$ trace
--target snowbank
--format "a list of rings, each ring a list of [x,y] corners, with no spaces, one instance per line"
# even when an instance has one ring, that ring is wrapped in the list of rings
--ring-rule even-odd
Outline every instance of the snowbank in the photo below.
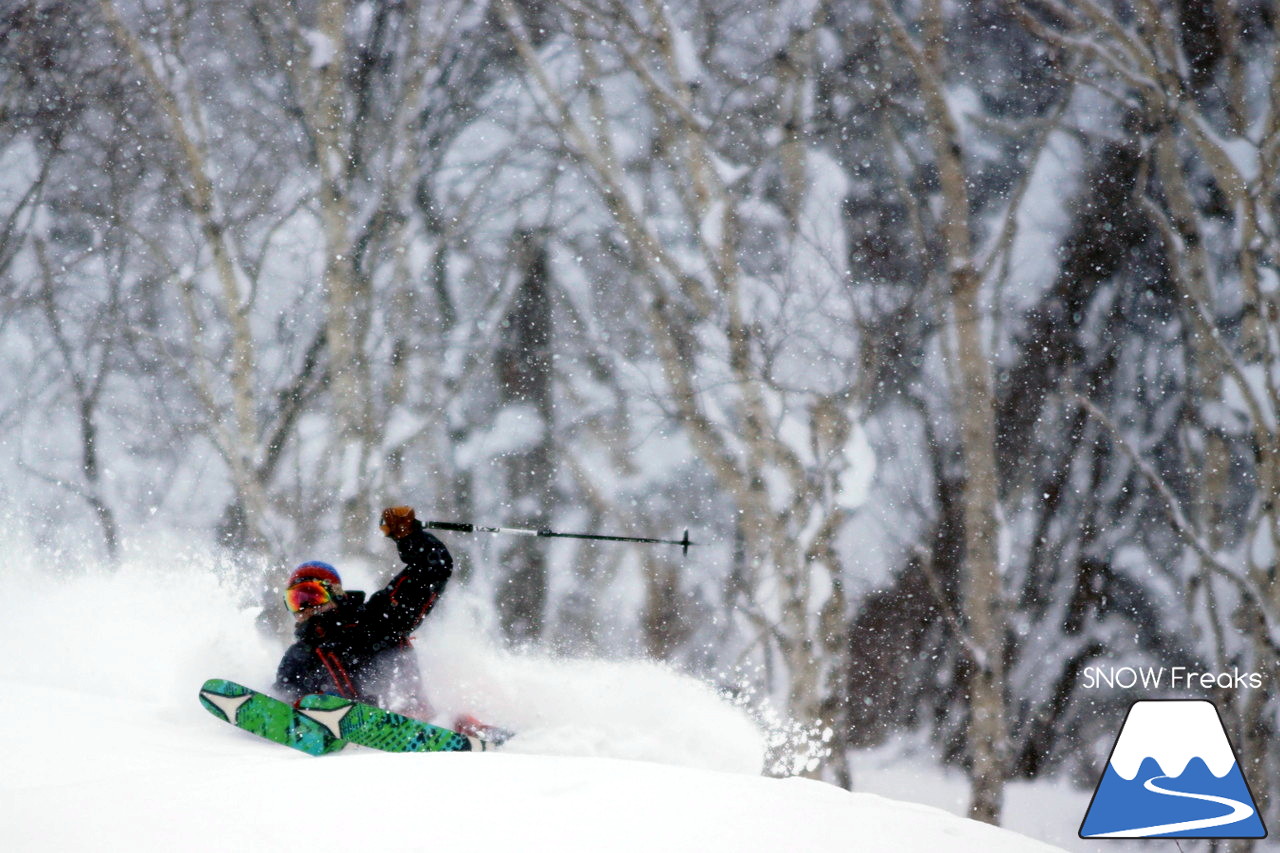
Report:
[[[199,684],[212,675],[267,687],[283,645],[256,630],[257,607],[242,605],[245,591],[222,579],[210,560],[139,561],[112,575],[51,575],[11,560],[0,566],[8,606],[0,627],[0,834],[6,850],[373,850],[740,851],[823,850],[1032,851],[1051,847],[929,807],[844,791],[812,780],[761,778],[762,734],[746,715],[701,683],[647,662],[574,661],[509,653],[488,642],[461,590],[420,635],[420,657],[441,711],[469,710],[519,733],[501,754],[389,755],[354,747],[318,760],[257,739],[212,718],[195,700]]]
[[[88,693],[33,686],[0,680],[0,752],[6,759],[0,786],[0,826],[7,851],[127,850],[132,851],[312,850],[587,851],[902,851],[1029,851],[1053,849],[1016,834],[952,816],[940,810],[849,792],[802,778],[783,780],[617,759],[518,754],[385,754],[353,748],[317,760],[253,738],[217,721],[198,707],[193,686],[185,712],[125,700],[103,701]]]

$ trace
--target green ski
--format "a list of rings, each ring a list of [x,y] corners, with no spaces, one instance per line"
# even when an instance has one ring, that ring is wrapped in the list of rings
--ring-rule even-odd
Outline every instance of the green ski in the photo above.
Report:
[[[250,733],[315,756],[336,752],[346,745],[345,741],[334,736],[327,726],[297,711],[289,704],[225,679],[208,679],[201,688],[199,695],[200,703],[214,716]]]
[[[480,751],[490,745],[477,738],[471,738],[451,730],[352,700],[325,694],[310,694],[302,698],[298,705],[300,712],[326,727],[330,735],[359,745],[392,752]]]

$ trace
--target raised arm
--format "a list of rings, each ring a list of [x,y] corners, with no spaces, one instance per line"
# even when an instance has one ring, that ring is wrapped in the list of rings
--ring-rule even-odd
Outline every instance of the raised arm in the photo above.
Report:
[[[443,590],[452,572],[452,557],[443,543],[433,535],[425,531],[410,507],[392,507],[383,512],[381,530],[395,542],[405,567],[382,589],[371,596],[365,609],[369,629],[393,641],[404,639],[419,626]]]

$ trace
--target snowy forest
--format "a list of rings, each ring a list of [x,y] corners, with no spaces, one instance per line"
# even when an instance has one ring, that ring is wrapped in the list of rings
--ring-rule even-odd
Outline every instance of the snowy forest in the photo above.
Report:
[[[440,533],[458,561],[458,582],[484,595],[511,646],[664,661],[742,697],[768,697],[803,734],[800,759],[776,768],[854,786],[849,756],[899,737],[918,736],[971,781],[970,816],[998,823],[1007,782],[1050,777],[1093,786],[1130,701],[1167,694],[1215,701],[1267,821],[1280,822],[1280,501],[1280,7],[1263,0],[0,0],[0,509],[10,536],[49,550],[48,571],[108,572],[157,530],[219,553],[264,608],[263,631],[287,632],[279,585],[302,558],[384,565],[392,556],[376,527],[382,506],[411,503],[427,519],[694,541],[692,548]],[[1129,666],[1261,676],[1171,692],[1088,683],[1089,668]]]

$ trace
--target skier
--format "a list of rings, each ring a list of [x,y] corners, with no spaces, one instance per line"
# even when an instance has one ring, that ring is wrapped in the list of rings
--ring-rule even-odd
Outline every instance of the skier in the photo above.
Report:
[[[276,690],[294,701],[309,693],[331,693],[425,720],[434,715],[422,692],[420,671],[410,645],[410,634],[417,629],[442,592],[452,572],[452,557],[443,543],[425,530],[410,506],[399,506],[383,510],[380,530],[395,542],[405,567],[386,586],[366,599],[365,592],[344,590],[337,570],[326,562],[310,561],[299,565],[289,577],[284,600],[295,618],[295,643],[286,651],[277,671]],[[455,731],[496,740],[506,733],[481,724],[471,717],[460,717],[454,724]]]

